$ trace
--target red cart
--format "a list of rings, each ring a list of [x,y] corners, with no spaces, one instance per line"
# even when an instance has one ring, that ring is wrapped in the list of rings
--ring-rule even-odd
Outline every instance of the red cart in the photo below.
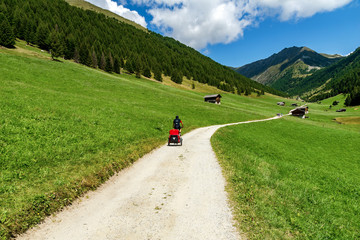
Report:
[[[181,147],[182,143],[182,139],[180,135],[180,131],[177,129],[171,129],[169,132],[168,145],[170,146],[171,143],[175,145],[180,145]]]

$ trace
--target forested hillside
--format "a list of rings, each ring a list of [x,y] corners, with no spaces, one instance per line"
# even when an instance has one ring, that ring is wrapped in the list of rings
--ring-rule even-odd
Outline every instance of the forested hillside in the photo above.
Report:
[[[299,90],[303,93],[309,91],[309,93],[305,94],[308,100],[313,101],[321,100],[330,97],[340,94],[340,93],[349,94],[346,100],[346,105],[354,106],[355,105],[360,105],[360,47],[357,50],[346,58],[331,66],[321,70],[303,80],[299,86]],[[317,90],[312,90],[317,88]]]
[[[161,81],[162,75],[169,76],[174,82],[181,83],[184,76],[190,79],[217,87],[225,91],[248,94],[253,91],[264,91],[281,95],[281,93],[251,80],[237,73],[173,39],[151,32],[147,33],[134,27],[99,13],[71,6],[63,0],[0,0],[0,7],[3,17],[2,25],[8,25],[9,33],[3,37],[7,42],[7,47],[14,45],[14,37],[25,40],[29,44],[36,45],[42,49],[50,51],[54,59],[64,58],[71,59],[81,64],[111,72],[120,73],[121,69],[125,69],[129,73],[133,73],[138,76],[143,75],[149,77],[153,75],[155,79]]]

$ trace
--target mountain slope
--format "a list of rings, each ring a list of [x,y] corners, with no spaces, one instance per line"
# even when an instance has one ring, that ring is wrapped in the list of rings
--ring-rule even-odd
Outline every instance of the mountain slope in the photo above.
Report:
[[[359,48],[347,57],[336,63],[315,73],[311,76],[304,79],[299,83],[297,91],[303,95],[303,96],[312,101],[315,101],[334,96],[342,93],[346,94],[350,94],[346,101],[346,105],[360,105],[360,48]]]
[[[276,54],[274,54],[268,58],[254,62],[238,68],[235,71],[261,83],[275,88],[276,89],[290,93],[294,93],[293,90],[296,86],[299,80],[310,75],[319,69],[330,65],[340,60],[342,58],[337,55],[332,55],[320,54],[306,47],[292,47],[290,48],[286,48]]]
[[[5,13],[11,21],[16,37],[51,52],[54,59],[59,58],[71,59],[79,63],[106,71],[118,73],[122,72],[156,78],[161,81],[162,76],[169,76],[175,82],[181,84],[183,77],[213,86],[225,91],[248,94],[255,91],[264,91],[281,95],[282,93],[251,80],[214,61],[191,48],[171,38],[161,36],[153,32],[146,32],[107,16],[91,11],[71,6],[63,0],[2,0],[5,4]]]

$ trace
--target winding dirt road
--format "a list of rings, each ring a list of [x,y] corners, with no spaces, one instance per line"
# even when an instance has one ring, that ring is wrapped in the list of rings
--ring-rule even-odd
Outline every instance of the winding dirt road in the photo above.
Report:
[[[232,214],[228,204],[227,195],[225,191],[225,181],[209,140],[218,128],[234,124],[225,124],[197,129],[183,136],[183,146],[173,147],[164,146],[146,155],[129,168],[124,170],[110,180],[95,191],[91,192],[63,211],[54,216],[48,218],[44,223],[22,235],[17,239],[72,239],[76,240],[87,239],[132,239],[136,240],[149,239],[217,239],[242,239],[233,226]],[[272,120],[278,117],[268,119],[236,123],[237,124]]]

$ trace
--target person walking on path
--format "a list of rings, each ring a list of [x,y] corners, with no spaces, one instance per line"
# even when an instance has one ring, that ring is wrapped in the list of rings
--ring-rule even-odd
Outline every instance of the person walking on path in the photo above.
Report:
[[[183,128],[183,122],[182,122],[180,118],[179,120],[179,115],[178,117],[177,115],[173,122],[173,128],[179,130],[179,132],[181,132],[181,128]]]

